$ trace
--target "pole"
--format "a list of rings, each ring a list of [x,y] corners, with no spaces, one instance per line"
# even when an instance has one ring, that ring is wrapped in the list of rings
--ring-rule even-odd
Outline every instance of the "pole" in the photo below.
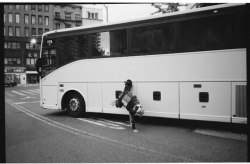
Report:
[[[103,4],[106,10],[106,20],[108,24],[108,6],[107,6],[104,4]]]

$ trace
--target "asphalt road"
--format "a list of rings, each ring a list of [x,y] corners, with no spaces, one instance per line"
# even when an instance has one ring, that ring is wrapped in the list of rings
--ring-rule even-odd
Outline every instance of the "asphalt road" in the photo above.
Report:
[[[39,107],[39,90],[38,86],[18,86],[14,87],[5,87],[5,94],[6,157],[7,163],[32,163],[36,162],[57,163],[90,162],[115,163],[124,162],[128,163],[133,162],[139,163],[172,162],[247,162],[247,148],[246,135],[239,131],[237,132],[230,130],[231,126],[222,127],[218,129],[221,124],[203,125],[198,122],[181,121],[175,120],[144,117],[138,121],[137,125],[138,133],[134,133],[128,123],[128,116],[122,116],[102,114],[95,114],[91,113],[82,118],[73,118],[68,116],[66,112],[62,111],[43,109]],[[200,133],[204,131],[208,133]]]

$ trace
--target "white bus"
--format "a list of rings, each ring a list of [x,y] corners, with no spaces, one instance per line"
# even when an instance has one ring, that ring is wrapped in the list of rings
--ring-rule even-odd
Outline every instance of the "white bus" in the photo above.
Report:
[[[40,56],[37,66],[38,71],[41,76],[40,85],[40,104],[42,108],[65,110],[72,116],[77,117],[82,116],[86,112],[121,114],[127,114],[126,110],[110,105],[123,89],[125,80],[129,79],[133,80],[134,91],[145,111],[144,116],[211,121],[220,122],[247,123],[246,98],[246,4],[224,4],[213,6],[166,14],[159,16],[151,16],[146,18],[120,22],[78,27],[51,31],[43,35]]]

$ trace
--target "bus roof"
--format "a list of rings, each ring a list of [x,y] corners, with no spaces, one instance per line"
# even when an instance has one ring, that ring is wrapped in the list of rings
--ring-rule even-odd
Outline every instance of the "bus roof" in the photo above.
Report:
[[[175,16],[192,13],[200,12],[210,10],[214,10],[224,8],[240,6],[244,6],[246,4],[241,3],[235,4],[237,3],[231,3],[229,4],[223,4],[211,6],[199,8],[191,9],[175,12],[168,13],[160,15],[151,15],[151,16],[134,19],[122,21],[113,22],[109,23],[105,23],[90,25],[77,27],[62,29],[50,31],[46,33],[44,33],[42,37],[51,35],[55,34],[71,32],[81,30],[87,29],[85,30],[92,29],[106,27],[125,24],[136,22],[138,22],[152,20],[159,18],[163,18],[168,17]]]

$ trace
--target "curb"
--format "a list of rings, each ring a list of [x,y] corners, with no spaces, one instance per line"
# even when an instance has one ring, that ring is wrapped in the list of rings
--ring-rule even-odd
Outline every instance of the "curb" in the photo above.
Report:
[[[239,140],[243,141],[247,141],[247,135],[243,134],[239,134],[225,131],[208,130],[206,129],[196,129],[195,128],[194,133],[198,133],[199,134],[211,136],[225,138]]]

